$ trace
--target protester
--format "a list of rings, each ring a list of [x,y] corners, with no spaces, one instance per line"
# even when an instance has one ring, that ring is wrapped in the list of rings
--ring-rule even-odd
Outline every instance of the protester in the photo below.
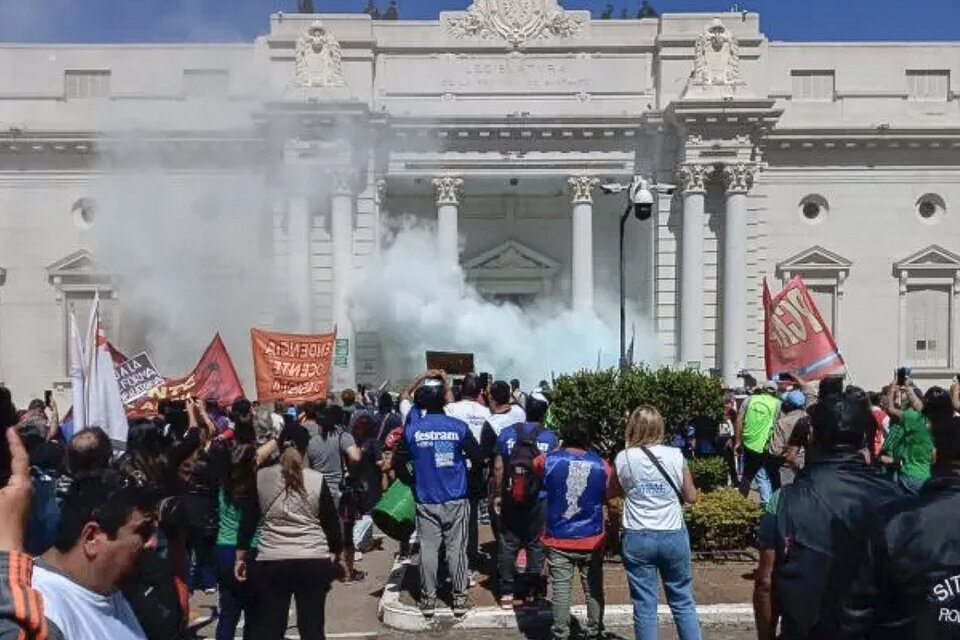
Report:
[[[445,414],[466,423],[476,441],[480,443],[483,426],[492,413],[481,401],[484,389],[479,378],[472,374],[467,374],[460,384],[461,400],[447,404],[444,408]],[[468,561],[472,569],[479,569],[481,564],[479,545],[479,530],[480,504],[487,499],[487,472],[484,464],[482,460],[477,464],[469,467],[469,500],[470,506],[468,540],[467,545]]]
[[[890,427],[890,417],[884,408],[888,394],[889,388],[885,387],[881,393],[871,392],[869,396],[871,406],[871,410],[876,423],[876,428],[873,436],[870,440],[870,451],[872,460],[879,459],[882,449],[883,443],[888,435]]]
[[[776,395],[777,385],[769,381],[764,383],[760,392],[746,398],[738,413],[735,424],[734,447],[735,451],[742,452],[744,458],[742,475],[739,487],[740,493],[744,496],[748,495],[754,479],[760,470],[764,469],[766,477],[762,480],[758,478],[761,504],[769,500],[772,489],[776,489],[779,484],[779,472],[776,464],[771,462],[766,453],[766,447],[773,429],[779,409],[780,402]]]
[[[309,467],[323,475],[339,514],[343,513],[341,506],[345,485],[346,469],[360,463],[362,454],[350,432],[342,428],[343,410],[337,405],[329,405],[323,409],[316,403],[306,403],[303,407],[303,425],[310,435],[306,458]],[[355,568],[355,550],[353,542],[353,528],[354,522],[352,518],[345,521],[341,518],[341,523],[344,527],[343,537],[344,543],[344,559],[347,569],[348,580],[359,580],[363,577]]]
[[[30,401],[27,412],[22,416],[17,426],[22,435],[25,432],[37,433],[42,440],[49,440],[56,439],[59,435],[59,414],[55,401],[51,398],[49,407],[42,399],[35,399]]]
[[[379,394],[377,405],[378,439],[381,443],[386,439],[387,435],[397,428],[403,426],[403,421],[399,413],[395,409],[393,398],[389,391],[384,391]]]
[[[53,547],[43,555],[33,573],[33,584],[43,597],[45,615],[51,624],[68,640],[92,640],[102,638],[117,640],[147,639],[146,635],[131,606],[119,590],[120,583],[133,572],[142,553],[155,548],[157,543],[156,495],[131,477],[115,471],[102,471],[76,478],[62,506],[62,515]]]
[[[863,558],[857,581],[845,603],[838,638],[844,639],[899,640],[937,640],[958,637],[958,609],[960,565],[960,531],[955,523],[960,508],[960,417],[934,423],[933,436],[936,449],[936,462],[933,467],[933,477],[920,490],[919,496],[895,503],[885,511],[883,519],[870,531],[868,551]]]
[[[897,479],[901,486],[911,493],[917,493],[925,481],[930,478],[933,455],[933,441],[929,423],[948,419],[953,415],[953,407],[949,393],[940,387],[930,387],[922,398],[908,377],[901,386],[893,381],[888,392],[888,412],[895,421],[891,428],[881,450],[880,461],[895,471]]]
[[[353,521],[353,546],[356,550],[355,558],[371,547],[373,538],[373,523],[371,515],[383,492],[382,473],[383,445],[377,438],[377,417],[368,409],[362,408],[354,411],[351,421],[350,432],[360,453],[360,460],[348,469],[343,485],[343,496],[340,502],[340,512],[343,519]],[[362,578],[361,572],[354,572],[354,579]]]
[[[245,513],[256,511],[257,435],[253,420],[248,419],[243,413],[244,406],[238,402],[234,413],[239,419],[234,422],[234,432],[230,438],[219,437],[211,447],[211,457],[218,479],[218,528],[215,557],[219,597],[217,626],[215,634],[216,640],[233,640],[241,617],[245,618],[243,636],[245,640],[252,640],[255,597],[250,585],[237,580],[234,571],[240,525]],[[256,552],[258,537],[255,533],[246,554],[246,560],[253,561]]]
[[[501,607],[507,609],[546,596],[546,590],[541,577],[543,566],[543,550],[540,538],[546,521],[547,491],[534,471],[534,462],[540,455],[555,450],[559,444],[556,434],[543,426],[543,422],[548,406],[544,398],[531,395],[528,399],[526,415],[528,422],[515,424],[503,428],[498,437],[493,460],[492,509],[498,520],[498,589]],[[516,566],[518,553],[522,549],[526,551],[526,565],[524,574],[518,583]]]
[[[9,464],[10,475],[4,486],[0,487],[0,511],[4,516],[0,521],[0,637],[21,640],[65,640],[61,631],[49,625],[41,595],[31,587],[34,568],[33,556],[23,551],[24,525],[29,508],[32,486],[29,470],[28,454],[15,429],[5,428],[14,425],[6,424],[2,428],[10,454],[9,462],[0,460],[0,467]],[[3,401],[0,393],[0,406]],[[0,387],[0,392],[7,389]]]
[[[536,457],[534,472],[542,476],[546,494],[546,520],[542,541],[547,550],[550,581],[553,589],[551,639],[566,640],[570,637],[570,613],[574,572],[578,571],[587,606],[587,638],[594,639],[603,637],[604,596],[603,583],[603,556],[605,545],[604,503],[615,491],[611,466],[591,449],[592,441],[588,425],[576,420],[564,428],[564,447]],[[532,412],[528,401],[528,418]]]
[[[466,423],[446,415],[444,411],[445,400],[452,396],[448,377],[442,372],[434,371],[417,378],[422,384],[415,390],[415,402],[410,402],[408,388],[402,399],[402,405],[406,405],[407,420],[403,437],[394,456],[394,467],[400,479],[414,486],[417,530],[420,542],[421,611],[425,617],[432,617],[436,612],[437,579],[440,545],[445,546],[453,597],[452,608],[455,616],[462,617],[469,611],[467,544],[469,514],[467,458],[479,464],[482,458],[480,447]],[[412,465],[412,476],[407,464],[408,460]]]
[[[776,466],[779,477],[779,485],[784,486],[793,482],[799,470],[804,466],[804,452],[794,434],[798,423],[807,417],[805,409],[807,400],[805,394],[800,389],[794,389],[783,394],[781,398],[780,411],[767,447],[767,454],[770,460],[768,467],[772,469]]]
[[[343,544],[343,532],[336,506],[324,475],[304,465],[310,437],[305,428],[295,425],[284,428],[278,439],[281,453],[279,464],[264,468],[257,473],[257,510],[244,512],[238,536],[235,575],[239,582],[247,581],[247,558],[258,520],[262,523],[256,561],[251,563],[249,577],[257,597],[257,614],[252,622],[255,628],[253,637],[259,640],[282,640],[285,636],[291,597],[295,600],[299,636],[304,640],[319,640],[324,638],[326,598],[332,584],[343,572],[340,560]]]
[[[863,560],[870,526],[886,506],[904,494],[892,481],[881,476],[866,462],[865,453],[868,435],[875,424],[866,394],[853,386],[838,395],[822,386],[819,401],[810,410],[811,440],[804,467],[794,483],[782,489],[777,510],[777,549],[773,583],[782,616],[782,637],[786,640],[837,637],[845,599]]]
[[[511,400],[512,404],[523,409],[526,405],[527,394],[524,393],[521,388],[519,379],[514,378],[510,380]]]
[[[615,460],[617,478],[624,493],[622,555],[629,582],[634,611],[634,628],[636,640],[657,640],[658,573],[662,579],[664,590],[681,640],[698,640],[701,636],[692,587],[692,558],[688,533],[684,525],[682,508],[684,503],[692,504],[698,499],[692,476],[679,449],[663,445],[665,430],[663,419],[655,408],[643,405],[633,412],[628,421],[625,436],[625,450],[619,453]]]
[[[759,524],[757,536],[757,544],[759,556],[757,567],[754,572],[753,606],[757,640],[777,640],[777,630],[779,623],[779,610],[773,592],[773,575],[776,562],[777,510],[779,503],[780,491],[776,491],[768,503]]]
[[[357,394],[355,390],[349,388],[342,391],[340,396],[342,411],[342,421],[339,426],[347,427],[349,426],[353,413],[358,408],[357,401]]]

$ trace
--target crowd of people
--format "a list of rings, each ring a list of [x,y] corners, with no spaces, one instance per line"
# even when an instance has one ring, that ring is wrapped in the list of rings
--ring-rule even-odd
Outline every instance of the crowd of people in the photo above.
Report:
[[[951,524],[960,502],[960,383],[921,391],[903,370],[881,393],[869,394],[834,377],[810,383],[793,374],[759,386],[729,408],[725,428],[694,421],[671,439],[656,407],[638,406],[626,421],[623,450],[607,461],[595,451],[596,426],[577,419],[559,425],[550,407],[551,393],[545,382],[526,394],[519,384],[471,374],[455,382],[442,371],[427,371],[400,394],[346,390],[336,397],[297,406],[237,400],[225,409],[212,399],[161,403],[157,417],[133,419],[121,452],[98,427],[87,428],[62,443],[57,408],[50,399],[32,401],[27,412],[16,412],[8,389],[0,387],[0,419],[10,454],[0,453],[0,507],[9,516],[0,523],[0,637],[88,639],[99,638],[166,640],[191,637],[189,596],[193,590],[215,588],[219,594],[216,638],[234,638],[242,621],[244,639],[278,640],[284,637],[293,600],[301,639],[324,638],[326,598],[334,583],[365,580],[357,564],[374,545],[372,513],[384,492],[396,481],[411,487],[415,505],[415,535],[399,541],[402,562],[418,549],[420,612],[431,619],[447,594],[454,617],[468,614],[474,572],[486,564],[479,533],[488,522],[496,542],[494,588],[501,609],[543,605],[551,589],[552,639],[568,639],[574,575],[578,574],[587,604],[587,638],[604,634],[604,555],[607,545],[606,506],[621,498],[620,549],[634,609],[634,635],[640,640],[657,639],[657,600],[661,582],[681,640],[702,637],[692,588],[692,555],[682,507],[698,497],[685,457],[708,451],[728,457],[731,484],[747,496],[756,482],[766,514],[760,526],[754,601],[759,640],[781,638],[948,638],[960,633],[960,536]]]

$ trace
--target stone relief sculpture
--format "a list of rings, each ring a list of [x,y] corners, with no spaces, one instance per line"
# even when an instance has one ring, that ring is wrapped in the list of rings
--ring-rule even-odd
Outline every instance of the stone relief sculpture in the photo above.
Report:
[[[578,35],[584,27],[584,20],[580,17],[567,14],[556,0],[475,0],[465,14],[445,17],[444,23],[448,33],[456,39],[503,39],[516,46],[526,41],[551,37],[568,38]]]
[[[719,19],[714,19],[697,38],[695,44],[695,55],[693,79],[694,84],[705,85],[736,85],[741,83],[740,53],[737,40],[723,25]]]
[[[344,87],[345,82],[342,72],[341,50],[339,44],[321,20],[314,20],[297,41],[295,49],[295,80],[297,87]]]

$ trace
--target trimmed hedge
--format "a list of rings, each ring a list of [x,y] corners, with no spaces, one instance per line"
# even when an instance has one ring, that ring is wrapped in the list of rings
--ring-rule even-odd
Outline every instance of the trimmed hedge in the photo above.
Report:
[[[688,460],[688,466],[691,472],[696,488],[701,492],[708,492],[727,486],[728,474],[727,462],[722,457],[705,457]]]
[[[676,433],[697,417],[704,417],[719,423],[723,414],[723,394],[720,381],[693,371],[664,368],[654,370],[643,367],[622,370],[612,369],[597,371],[587,371],[561,376],[555,380],[551,405],[551,416],[562,437],[565,425],[573,419],[582,419],[593,427],[595,444],[600,454],[611,460],[624,447],[624,432],[628,415],[638,406],[646,404],[656,407],[663,416],[668,436]]]
[[[763,513],[761,508],[732,489],[721,489],[713,492],[701,494],[696,504],[685,507],[685,520],[690,533],[691,545],[694,551],[733,551],[746,549],[754,543],[756,531]]]

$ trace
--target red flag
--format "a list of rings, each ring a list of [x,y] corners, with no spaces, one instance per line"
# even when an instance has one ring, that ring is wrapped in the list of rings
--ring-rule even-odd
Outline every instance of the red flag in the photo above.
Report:
[[[167,379],[165,384],[157,387],[150,391],[147,396],[133,405],[128,406],[128,415],[156,415],[158,401],[164,399],[171,400],[192,397],[203,399],[212,398],[222,407],[227,407],[236,399],[244,395],[239,378],[218,332],[203,355],[192,373],[185,377],[177,379]]]
[[[841,375],[846,373],[845,363],[838,350],[834,339],[801,278],[796,276],[781,292],[771,298],[768,286],[764,280],[765,353],[767,378],[771,378],[776,374],[795,371],[805,380],[817,380],[830,375]]]

